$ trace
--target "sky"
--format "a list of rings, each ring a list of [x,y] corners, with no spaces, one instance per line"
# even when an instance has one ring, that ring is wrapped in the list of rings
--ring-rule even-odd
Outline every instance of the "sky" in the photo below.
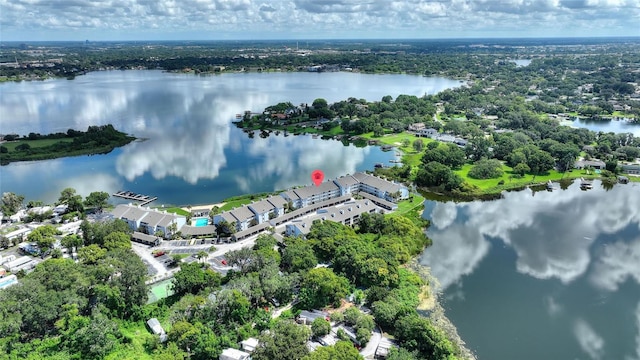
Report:
[[[34,41],[181,40],[237,40],[286,39],[344,39],[459,38],[640,36],[640,0],[360,0],[0,0],[0,41]]]

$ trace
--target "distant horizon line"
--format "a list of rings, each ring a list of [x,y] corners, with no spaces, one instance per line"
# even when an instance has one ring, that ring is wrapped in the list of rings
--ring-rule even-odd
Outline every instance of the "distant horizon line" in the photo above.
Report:
[[[509,37],[443,37],[421,38],[416,37],[396,38],[307,38],[292,39],[282,38],[260,39],[148,39],[116,40],[93,40],[89,39],[81,40],[0,40],[0,44],[5,43],[59,43],[80,42],[84,43],[89,42],[101,42],[105,43],[112,42],[250,42],[273,41],[285,41],[289,42],[304,41],[314,42],[321,41],[418,41],[441,40],[535,40],[554,39],[552,40],[563,39],[640,39],[640,35],[591,35],[589,36],[545,36],[539,37],[531,36]]]

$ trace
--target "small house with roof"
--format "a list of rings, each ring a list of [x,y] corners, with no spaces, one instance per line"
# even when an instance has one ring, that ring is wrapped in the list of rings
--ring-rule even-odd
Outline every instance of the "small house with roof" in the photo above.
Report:
[[[621,169],[622,173],[624,173],[632,175],[640,175],[640,164],[623,164],[622,166],[621,164]]]
[[[236,349],[232,348],[228,348],[223,350],[222,354],[220,355],[219,360],[250,360],[250,354],[246,352]]]
[[[257,348],[259,344],[259,340],[256,338],[249,338],[241,342],[241,346],[243,351],[250,353],[251,353]]]
[[[579,169],[584,169],[589,167],[595,169],[602,170],[606,168],[606,164],[602,161],[598,160],[580,160],[575,162],[574,167],[574,168]]]
[[[167,335],[157,318],[152,318],[147,321],[147,324],[152,333],[160,338],[160,342],[165,342],[167,339]]]

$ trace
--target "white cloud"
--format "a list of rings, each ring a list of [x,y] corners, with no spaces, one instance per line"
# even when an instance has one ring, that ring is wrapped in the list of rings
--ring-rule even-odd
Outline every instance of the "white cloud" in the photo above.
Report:
[[[603,358],[605,342],[602,337],[598,334],[595,331],[587,322],[579,318],[574,325],[574,334],[581,348],[591,359],[596,360]]]
[[[433,268],[445,288],[473,270],[486,253],[488,246],[487,237],[499,239],[514,250],[517,256],[516,265],[518,271],[540,279],[554,278],[566,283],[572,282],[587,272],[592,262],[592,245],[599,235],[615,233],[630,225],[640,227],[640,196],[630,196],[628,192],[636,190],[618,186],[607,192],[607,202],[599,201],[601,193],[580,191],[576,182],[567,191],[535,194],[528,190],[506,193],[501,201],[475,202],[455,205],[451,204],[437,204],[429,215],[434,225],[429,234],[434,240],[434,245],[425,251],[423,263]],[[640,283],[640,239],[630,242],[620,242],[609,245],[597,258],[589,277],[592,283],[603,289],[614,290],[626,279],[631,278]],[[455,216],[465,218],[464,223],[454,221]]]
[[[548,314],[552,317],[554,317],[561,313],[563,310],[563,306],[557,302],[557,301],[553,296],[548,296],[544,298],[544,304]]]
[[[632,241],[628,242],[620,241],[607,245],[595,262],[589,278],[593,284],[600,288],[610,291],[615,291],[622,283],[631,278],[640,284],[640,237]]]
[[[433,245],[424,252],[420,260],[420,263],[430,268],[432,275],[437,278],[442,291],[450,286],[458,282],[463,276],[471,274],[486,255],[490,247],[489,243],[477,229],[459,224],[455,224],[441,231],[430,232],[429,236],[433,239]]]
[[[457,212],[458,213],[456,204],[453,202],[437,202],[431,214],[431,224],[438,229],[443,229],[451,225],[457,216]]]
[[[154,0],[117,0],[109,1],[87,0],[0,0],[0,11],[3,15],[0,24],[3,29],[3,37],[13,40],[29,40],[29,35],[52,36],[62,33],[71,39],[96,37],[106,39],[110,37],[143,39],[147,38],[160,39],[180,35],[198,39],[235,38],[319,38],[336,37],[340,38],[369,37],[378,38],[464,36],[504,36],[506,31],[511,31],[511,36],[584,35],[584,29],[591,29],[590,35],[636,35],[640,33],[634,20],[640,17],[640,3],[632,0],[503,0],[402,0],[385,1],[381,0],[280,0],[267,3],[262,0]]]

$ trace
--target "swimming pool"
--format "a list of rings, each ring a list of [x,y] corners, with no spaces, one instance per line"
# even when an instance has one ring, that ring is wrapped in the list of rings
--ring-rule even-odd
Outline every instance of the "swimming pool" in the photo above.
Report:
[[[198,219],[194,219],[193,224],[194,222],[194,226],[199,227],[208,225],[208,218],[196,218]]]
[[[15,275],[11,275],[6,278],[0,279],[0,290],[4,289],[12,285],[14,285],[18,283],[18,281]]]

